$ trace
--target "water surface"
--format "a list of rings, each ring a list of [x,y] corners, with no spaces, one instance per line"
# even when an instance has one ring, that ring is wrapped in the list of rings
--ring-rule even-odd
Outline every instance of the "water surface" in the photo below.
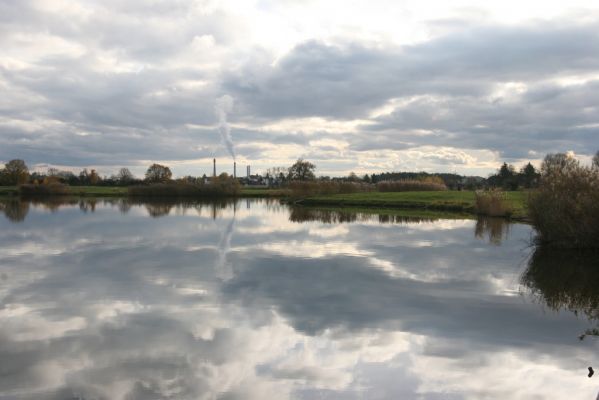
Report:
[[[438,220],[288,208],[277,203],[258,200],[217,203],[194,203],[56,200],[52,202],[2,202],[0,210],[0,304],[0,399],[550,399],[595,398],[599,381],[585,377],[588,365],[599,366],[595,337],[577,338],[594,323],[596,276],[587,277],[581,285],[563,282],[574,277],[549,277],[543,268],[527,268],[532,230],[524,224],[506,224],[498,220]],[[538,253],[535,263],[556,258]]]

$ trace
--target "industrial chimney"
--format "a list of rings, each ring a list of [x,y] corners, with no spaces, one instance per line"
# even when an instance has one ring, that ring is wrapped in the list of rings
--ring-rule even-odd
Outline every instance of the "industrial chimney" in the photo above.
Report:
[[[216,160],[214,157],[213,162],[213,177],[216,177]]]
[[[236,178],[236,162],[234,161],[233,177]]]

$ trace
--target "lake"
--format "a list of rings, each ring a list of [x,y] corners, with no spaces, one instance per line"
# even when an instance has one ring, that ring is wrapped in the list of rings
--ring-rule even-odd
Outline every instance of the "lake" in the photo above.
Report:
[[[572,273],[551,272],[573,257],[540,252],[531,258],[532,227],[524,224],[508,224],[502,220],[432,219],[296,208],[263,199],[216,203],[132,202],[123,199],[55,200],[47,201],[6,201],[0,204],[0,346],[0,399],[513,399],[594,399],[599,389],[599,377],[587,378],[587,366],[599,366],[595,336],[578,337],[588,329],[596,327],[597,273],[587,271]]]

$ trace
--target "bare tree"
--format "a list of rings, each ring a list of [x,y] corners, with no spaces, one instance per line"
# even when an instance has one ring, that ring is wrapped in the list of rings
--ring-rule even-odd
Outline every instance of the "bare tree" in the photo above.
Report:
[[[288,176],[289,180],[299,180],[301,181],[314,180],[315,178],[314,170],[316,169],[316,166],[308,161],[302,159],[298,159],[288,170]]]
[[[172,173],[169,167],[158,164],[152,164],[146,172],[145,177],[146,181],[154,183],[162,182],[166,182],[171,179]]]
[[[18,159],[14,159],[5,164],[3,172],[5,179],[8,184],[13,185],[22,184],[27,182],[29,178],[29,171],[27,166],[23,160]]]
[[[126,184],[134,180],[134,176],[133,175],[128,168],[121,168],[118,173],[116,177],[118,181],[122,184]]]

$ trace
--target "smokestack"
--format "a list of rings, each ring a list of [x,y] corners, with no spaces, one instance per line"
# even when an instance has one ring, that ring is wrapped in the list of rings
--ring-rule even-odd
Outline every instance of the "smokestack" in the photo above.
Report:
[[[236,178],[236,163],[234,160],[234,164],[233,177]]]
[[[249,164],[246,168],[247,177],[249,180],[250,176],[250,168]]]
[[[216,177],[216,160],[214,157],[213,162],[213,177]]]

